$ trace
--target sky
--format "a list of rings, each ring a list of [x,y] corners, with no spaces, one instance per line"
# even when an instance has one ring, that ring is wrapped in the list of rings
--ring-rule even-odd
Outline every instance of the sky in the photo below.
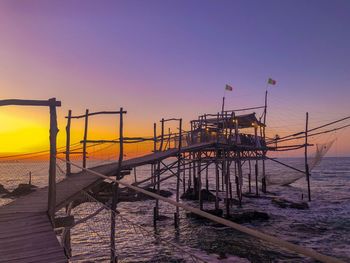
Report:
[[[269,135],[279,134],[283,135],[305,129],[305,113],[309,111],[311,128],[330,121],[350,115],[350,1],[343,0],[243,1],[208,1],[204,0],[162,1],[98,1],[82,0],[68,1],[2,0],[0,6],[0,98],[43,99],[54,97],[62,101],[62,107],[58,109],[59,133],[59,146],[64,144],[65,115],[70,108],[74,114],[83,114],[88,107],[89,111],[126,109],[125,131],[128,136],[151,135],[154,122],[158,122],[163,117],[182,117],[188,129],[188,121],[203,113],[215,113],[220,110],[225,84],[233,85],[233,92],[226,92],[226,109],[264,105],[264,90],[269,92],[268,100],[267,131]],[[48,109],[25,107],[1,107],[0,112],[0,152],[23,152],[48,148]],[[91,139],[104,139],[117,137],[117,118],[110,116],[91,120]],[[317,144],[338,137],[336,145],[330,153],[334,156],[350,156],[350,129],[335,133],[311,141]],[[82,139],[83,123],[76,121],[73,128],[73,142]],[[266,83],[269,76],[277,81],[277,85],[267,87]]]

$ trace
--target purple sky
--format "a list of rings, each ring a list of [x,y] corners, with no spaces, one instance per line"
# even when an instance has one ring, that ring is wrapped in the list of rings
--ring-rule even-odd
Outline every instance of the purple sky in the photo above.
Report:
[[[151,134],[152,123],[163,117],[183,117],[186,121],[204,112],[215,112],[219,110],[225,84],[230,83],[235,91],[227,93],[227,108],[262,105],[267,77],[277,79],[277,85],[270,88],[268,122],[271,127],[270,133],[286,133],[303,128],[305,112],[309,110],[311,126],[350,114],[350,1],[297,1],[96,1],[0,1],[0,73],[1,98],[43,98],[56,97],[63,102],[60,119],[70,107],[75,113],[81,113],[87,107],[93,110],[118,108],[122,106],[128,110],[128,132],[132,134]],[[343,155],[350,155],[349,130],[339,135],[344,142],[338,151]]]

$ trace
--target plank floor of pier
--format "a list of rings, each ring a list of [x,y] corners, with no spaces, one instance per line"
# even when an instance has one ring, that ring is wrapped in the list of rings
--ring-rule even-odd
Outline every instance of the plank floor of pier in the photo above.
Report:
[[[47,214],[48,188],[43,187],[28,195],[19,198],[7,205],[0,207],[0,262],[68,262],[63,249],[60,244],[54,232],[49,218]],[[69,177],[56,184],[56,211],[62,208],[79,195],[81,190],[86,189],[103,180],[90,173],[84,172],[80,172]],[[175,156],[179,153],[178,149],[171,149],[166,151],[162,151],[123,161],[122,166],[123,169],[135,167],[156,162],[170,157]],[[95,171],[107,175],[113,175],[119,163],[113,163],[92,168]],[[215,143],[201,143],[190,146],[183,147],[181,152],[198,150],[209,147]]]

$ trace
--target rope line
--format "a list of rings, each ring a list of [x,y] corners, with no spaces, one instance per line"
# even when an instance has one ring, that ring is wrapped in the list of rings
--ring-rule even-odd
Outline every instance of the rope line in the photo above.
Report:
[[[206,218],[215,222],[232,228],[249,235],[272,243],[280,247],[282,247],[294,252],[313,258],[322,262],[338,263],[343,262],[342,260],[329,256],[321,254],[313,249],[309,248],[305,248],[287,241],[278,238],[258,231],[219,217],[213,215],[205,212],[197,208],[192,207],[185,204],[179,203],[175,201],[148,191],[143,189],[104,175],[89,169],[81,167],[82,166],[69,162],[74,166],[79,168],[96,176],[119,184],[133,190],[170,204]],[[60,159],[64,162],[66,160]]]

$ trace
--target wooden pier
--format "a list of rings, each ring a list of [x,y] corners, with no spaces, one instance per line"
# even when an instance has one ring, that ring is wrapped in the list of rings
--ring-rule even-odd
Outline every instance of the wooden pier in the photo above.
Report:
[[[152,169],[149,179],[144,180],[154,187],[156,193],[149,195],[159,197],[162,182],[174,176],[176,177],[176,200],[175,204],[179,204],[180,191],[192,190],[198,201],[201,214],[208,215],[203,209],[202,189],[208,189],[208,165],[215,165],[214,179],[215,185],[215,209],[220,209],[218,193],[223,192],[225,196],[225,216],[229,217],[234,191],[240,207],[242,203],[243,162],[249,162],[249,192],[253,193],[253,186],[255,186],[255,195],[258,196],[267,189],[266,180],[265,163],[267,152],[279,149],[277,145],[269,146],[265,136],[266,105],[252,109],[264,108],[264,114],[258,119],[255,113],[245,114],[236,114],[244,109],[202,115],[191,121],[191,130],[186,132],[182,128],[182,118],[162,119],[159,136],[154,123],[154,137],[128,138],[123,135],[123,115],[127,113],[122,108],[118,111],[86,112],[82,115],[73,116],[70,110],[67,117],[67,141],[65,159],[60,160],[66,164],[66,178],[56,183],[56,171],[57,157],[56,136],[58,131],[56,109],[62,104],[54,99],[46,101],[30,101],[12,100],[0,101],[0,106],[14,105],[29,106],[48,106],[50,110],[50,154],[49,183],[47,187],[41,188],[30,194],[19,198],[7,205],[0,207],[0,262],[68,262],[70,256],[70,229],[74,224],[74,219],[70,214],[70,207],[73,201],[79,199],[82,191],[87,191],[107,178],[114,178],[111,210],[116,211],[119,182],[123,171],[150,164]],[[119,159],[113,163],[102,165],[87,169],[87,144],[98,142],[88,139],[88,117],[101,114],[119,114],[119,127],[118,140],[112,140],[107,142],[119,144]],[[85,118],[84,138],[81,142],[83,151],[82,171],[72,174],[70,154],[70,126],[72,119]],[[153,152],[140,157],[124,160],[123,146],[127,143],[138,143],[153,140]],[[309,256],[315,255],[316,259],[323,260],[322,255],[299,248],[295,245],[283,241],[284,247]],[[115,219],[112,212],[111,225],[111,262],[116,261],[115,246]],[[178,132],[173,134],[165,134],[166,122],[178,122]],[[160,213],[159,201],[163,198],[155,198],[154,222],[155,226]],[[174,227],[179,228],[179,209],[180,205],[176,205],[174,216]],[[276,238],[269,238],[263,233],[254,235],[277,244]],[[54,231],[64,227],[61,242],[59,242]],[[67,216],[58,218],[55,213],[65,207]],[[305,158],[306,171],[297,170],[309,176],[307,158]],[[258,161],[262,162],[263,171],[258,171]],[[171,172],[170,176],[160,177],[166,172]],[[305,145],[295,147],[304,147],[307,152],[307,139]],[[166,159],[171,160],[171,164],[165,164]],[[233,175],[231,171],[231,165],[235,167]],[[129,188],[138,190],[136,185]],[[245,233],[255,233],[252,229]],[[227,226],[236,226],[232,222]],[[304,136],[307,138],[308,127]],[[259,181],[259,174],[263,175]],[[323,259],[330,260],[329,256]],[[210,214],[207,218],[214,217]]]

